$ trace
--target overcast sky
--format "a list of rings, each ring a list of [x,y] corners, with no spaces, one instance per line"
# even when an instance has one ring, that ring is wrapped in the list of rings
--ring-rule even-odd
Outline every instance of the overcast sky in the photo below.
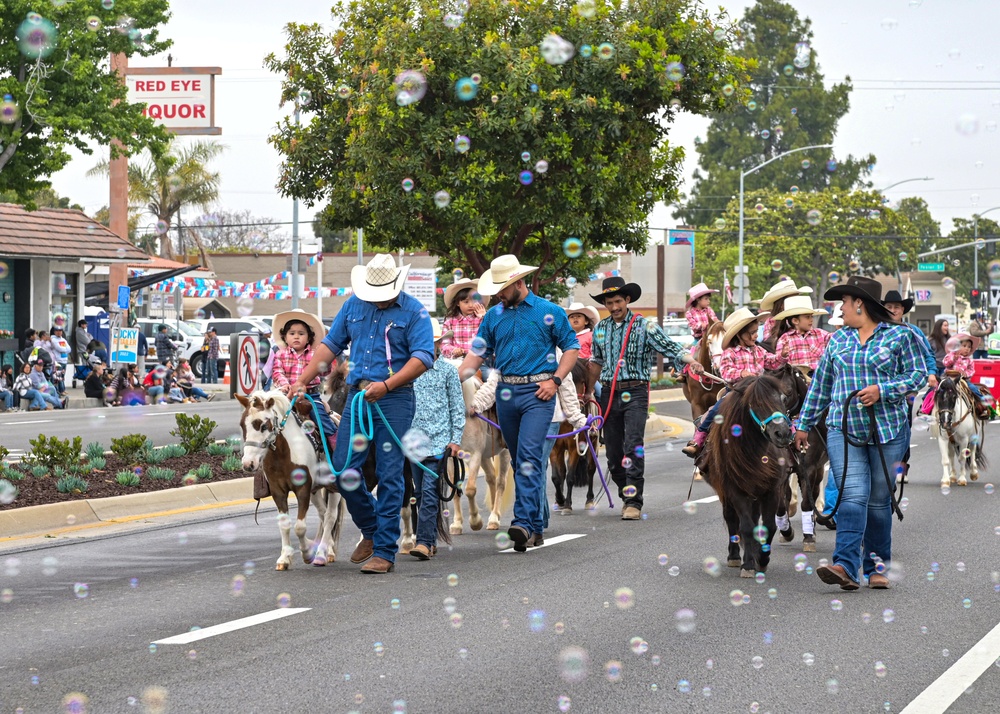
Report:
[[[1000,131],[1000,53],[995,36],[1000,25],[1000,3],[996,0],[796,0],[791,3],[813,22],[813,45],[828,83],[850,76],[854,83],[850,111],[842,121],[835,142],[837,156],[875,154],[878,160],[873,179],[877,189],[909,178],[931,176],[935,181],[908,183],[886,193],[894,201],[913,194],[924,197],[946,234],[953,219],[1000,206]],[[279,79],[262,69],[263,56],[284,46],[283,27],[288,21],[330,23],[329,1],[297,0],[282,3],[271,0],[172,0],[173,17],[164,34],[173,39],[174,66],[222,66],[223,72],[217,83],[216,116],[227,152],[214,164],[222,175],[222,209],[243,209],[281,221],[291,221],[291,201],[280,198],[274,189],[280,160],[265,139],[285,110],[278,107]],[[82,156],[53,178],[55,189],[92,212],[107,204],[107,180],[84,176],[97,158]],[[687,150],[686,181],[695,167],[694,139],[708,126],[704,118],[683,115],[674,125],[669,139]],[[650,217],[650,228],[674,227],[670,207],[659,206]],[[710,10],[722,5],[735,17],[741,16],[748,2],[707,3]],[[165,66],[165,58],[149,58],[134,65]],[[303,208],[301,218],[309,219],[314,211]],[[306,224],[301,235],[312,236]]]

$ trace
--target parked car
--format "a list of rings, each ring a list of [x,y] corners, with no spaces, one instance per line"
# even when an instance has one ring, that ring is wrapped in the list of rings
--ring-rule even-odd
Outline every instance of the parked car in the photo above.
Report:
[[[663,330],[666,335],[686,349],[690,348],[694,344],[695,339],[685,318],[663,318]]]
[[[220,374],[224,371],[226,365],[229,361],[229,339],[231,335],[244,332],[256,332],[270,329],[269,325],[259,318],[251,317],[244,318],[200,318],[186,321],[196,329],[199,335],[198,349],[201,350],[205,335],[210,327],[214,327],[220,342],[220,356],[218,362],[218,367]],[[265,338],[261,338],[259,352],[262,359],[266,359],[270,348],[270,342]],[[196,377],[201,378],[201,361],[196,369],[192,360],[192,369]]]

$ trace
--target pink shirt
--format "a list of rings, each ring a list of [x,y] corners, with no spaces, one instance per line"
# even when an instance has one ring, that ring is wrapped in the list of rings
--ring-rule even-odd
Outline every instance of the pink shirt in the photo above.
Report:
[[[705,308],[698,308],[692,307],[687,311],[685,316],[695,338],[700,340],[703,335],[706,328],[713,322],[718,321],[718,318],[711,307]]]
[[[471,349],[471,344],[478,331],[483,318],[473,315],[460,315],[446,318],[442,327],[444,333],[451,331],[453,335],[447,335],[441,339],[440,343],[442,356],[451,358],[456,349],[460,349],[468,353]]]
[[[970,379],[974,376],[975,370],[974,362],[972,356],[961,356],[957,350],[948,353],[943,360],[944,368],[960,372],[967,378]]]
[[[772,370],[778,369],[785,364],[785,359],[778,353],[770,353],[758,344],[750,348],[732,345],[724,350],[720,360],[719,372],[721,377],[730,382],[734,382],[740,379],[743,371],[747,371],[758,377],[765,369]]]
[[[808,366],[812,370],[816,369],[832,333],[814,328],[805,333],[795,330],[787,332],[778,339],[775,349],[776,353],[783,353],[785,345],[790,345],[790,351],[786,358],[788,364]]]

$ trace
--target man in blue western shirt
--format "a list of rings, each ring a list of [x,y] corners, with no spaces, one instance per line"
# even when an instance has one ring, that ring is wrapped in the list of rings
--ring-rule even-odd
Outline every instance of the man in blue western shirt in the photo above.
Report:
[[[470,378],[487,357],[495,356],[495,366],[501,375],[496,401],[499,423],[515,466],[515,492],[514,517],[508,531],[515,550],[522,552],[529,546],[541,544],[543,527],[542,500],[545,496],[544,466],[542,460],[544,442],[554,411],[554,399],[558,387],[574,366],[579,349],[579,343],[564,311],[558,306],[531,293],[523,280],[538,267],[521,265],[514,255],[503,255],[493,260],[490,269],[479,278],[478,291],[482,296],[497,295],[502,303],[487,311],[472,346],[459,369],[460,378]],[[563,350],[557,365],[556,348]]]
[[[353,563],[365,562],[362,573],[383,574],[393,569],[400,531],[400,513],[404,491],[403,472],[404,456],[392,435],[401,438],[410,429],[415,407],[412,381],[434,364],[434,348],[432,326],[427,312],[418,300],[401,291],[410,266],[397,267],[390,255],[378,254],[365,266],[354,266],[351,277],[353,294],[344,304],[310,362],[292,388],[292,394],[302,394],[324,364],[328,365],[349,346],[351,363],[348,379],[348,407],[359,390],[364,390],[366,403],[378,403],[389,425],[375,413],[373,440],[360,449],[351,435],[343,435],[337,442],[332,464],[338,471],[352,469],[351,478],[340,477],[338,487],[363,538],[350,558]],[[367,458],[369,448],[377,448],[378,500],[374,498],[359,475]]]

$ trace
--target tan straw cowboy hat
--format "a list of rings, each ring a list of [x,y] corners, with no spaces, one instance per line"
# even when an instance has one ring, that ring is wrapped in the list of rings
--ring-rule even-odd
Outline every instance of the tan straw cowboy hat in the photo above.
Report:
[[[365,302],[384,302],[394,299],[403,289],[410,265],[397,266],[392,256],[385,254],[376,254],[366,266],[354,266],[351,271],[351,282],[353,294]]]
[[[600,320],[600,315],[597,309],[592,306],[586,306],[579,302],[574,302],[567,309],[566,307],[567,318],[575,314],[581,314],[588,318],[591,322],[591,327],[594,327]]]
[[[292,310],[279,313],[273,318],[271,331],[273,329],[272,340],[279,346],[284,347],[285,344],[281,336],[281,331],[289,322],[298,321],[307,325],[312,329],[315,338],[312,344],[324,338],[328,331],[321,321],[316,315],[298,308]]]
[[[753,322],[758,322],[768,317],[769,313],[764,312],[755,314],[747,307],[743,307],[736,310],[725,319],[724,324],[724,331],[722,339],[722,348],[724,349],[728,347],[732,339],[748,325]]]
[[[457,293],[467,288],[471,288],[475,293],[477,290],[477,281],[469,278],[464,278],[454,282],[445,289],[443,299],[446,311],[450,308]]]
[[[506,254],[493,259],[490,269],[483,273],[478,282],[478,292],[482,295],[491,296],[496,294],[508,286],[537,270],[537,266],[521,265],[515,255]]]
[[[780,321],[788,317],[804,315],[826,315],[827,311],[820,309],[814,309],[810,298],[805,295],[794,295],[785,299],[784,308],[781,312],[773,316],[774,321]]]
[[[701,282],[691,288],[688,292],[689,298],[686,303],[685,307],[689,308],[695,304],[697,300],[704,296],[719,292],[718,290],[708,288],[705,282]]]
[[[761,311],[771,311],[777,301],[795,295],[805,295],[812,294],[813,290],[809,287],[798,288],[793,280],[783,280],[771,286],[759,302],[759,307]]]

